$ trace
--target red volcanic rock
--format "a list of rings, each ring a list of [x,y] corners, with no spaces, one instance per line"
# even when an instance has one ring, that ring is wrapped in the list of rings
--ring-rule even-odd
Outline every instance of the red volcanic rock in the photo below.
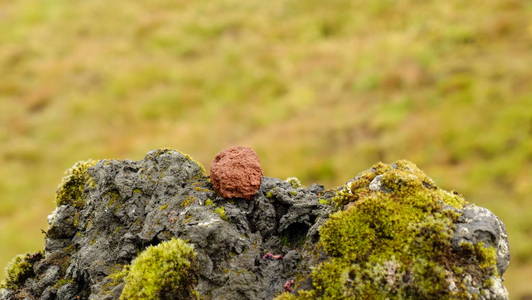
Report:
[[[256,194],[260,187],[261,181],[263,174],[258,157],[255,151],[248,147],[240,146],[235,146],[227,149],[217,154],[212,164],[210,177],[215,190],[225,198],[240,198],[251,199]]]

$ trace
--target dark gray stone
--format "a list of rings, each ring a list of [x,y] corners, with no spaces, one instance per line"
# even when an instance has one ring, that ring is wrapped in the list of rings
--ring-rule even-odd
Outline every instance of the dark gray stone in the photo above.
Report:
[[[510,254],[507,233],[504,225],[501,220],[490,211],[488,209],[471,204],[469,204],[460,211],[461,215],[457,223],[454,235],[452,239],[453,247],[459,249],[462,242],[469,242],[475,244],[482,243],[486,246],[496,247],[497,251],[497,267],[500,274],[504,273],[508,266],[510,261]]]
[[[124,282],[116,282],[107,277],[128,264],[147,247],[172,238],[186,239],[196,249],[199,269],[196,290],[208,299],[272,299],[284,290],[283,285],[298,274],[309,272],[311,264],[316,262],[311,246],[319,240],[319,228],[337,208],[325,203],[335,195],[334,191],[326,191],[323,186],[315,184],[305,187],[275,178],[263,177],[259,191],[253,199],[225,199],[215,193],[202,168],[187,156],[172,150],[157,150],[150,153],[141,161],[103,160],[87,170],[93,180],[86,184],[83,195],[86,205],[82,208],[66,205],[59,206],[49,217],[50,227],[46,235],[44,256],[34,264],[35,275],[26,280],[19,290],[0,289],[0,300],[28,299],[119,299]],[[458,248],[463,240],[497,247],[499,272],[504,273],[509,261],[507,238],[503,223],[486,209],[471,205],[463,209],[452,242]],[[494,278],[493,288],[480,296],[486,299],[504,299],[504,288],[499,278]],[[386,191],[377,176],[370,186],[372,190]],[[224,207],[225,216],[221,216],[213,210],[217,207]],[[263,257],[267,253],[284,256],[280,259]],[[312,282],[302,282],[302,288],[309,288]]]
[[[88,169],[94,183],[85,187],[85,206],[81,209],[68,205],[59,206],[49,217],[50,228],[47,233],[45,252],[45,258],[35,264],[37,272],[36,277],[26,281],[25,289],[38,299],[72,299],[77,296],[81,299],[115,299],[119,297],[123,284],[108,287],[112,283],[107,276],[129,263],[146,247],[175,237],[184,239],[195,246],[198,255],[200,276],[197,289],[202,294],[225,299],[271,299],[282,291],[284,282],[294,275],[301,259],[302,243],[309,228],[313,226],[317,216],[323,214],[324,208],[317,204],[324,187],[318,185],[294,188],[290,183],[277,179],[264,177],[259,192],[253,200],[235,199],[227,200],[217,195],[200,167],[188,157],[175,151],[159,150],[148,153],[143,161],[123,161],[105,160]],[[268,260],[261,257],[268,252],[287,255],[285,260]],[[11,290],[2,290],[0,299],[10,299],[14,296]],[[225,219],[213,211],[215,207],[223,207],[226,215]],[[62,278],[70,281],[57,288],[52,287]],[[209,206],[204,204],[209,198],[215,205]]]

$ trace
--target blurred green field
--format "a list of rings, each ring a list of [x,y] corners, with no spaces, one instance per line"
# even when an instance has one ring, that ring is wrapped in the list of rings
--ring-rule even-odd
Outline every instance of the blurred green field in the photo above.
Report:
[[[0,267],[16,254],[42,248],[47,215],[53,210],[54,191],[65,170],[79,160],[108,158],[139,159],[150,149],[169,147],[188,153],[209,167],[211,158],[222,148],[236,144],[250,145],[258,150],[266,175],[278,177],[298,176],[306,185],[317,181],[333,188],[378,161],[390,162],[402,158],[414,161],[442,187],[460,192],[469,200],[492,210],[505,221],[511,241],[512,263],[505,276],[512,300],[532,294],[532,171],[532,0],[417,1],[413,0],[327,0],[245,0],[184,1],[180,0],[107,1],[41,0],[0,1]]]

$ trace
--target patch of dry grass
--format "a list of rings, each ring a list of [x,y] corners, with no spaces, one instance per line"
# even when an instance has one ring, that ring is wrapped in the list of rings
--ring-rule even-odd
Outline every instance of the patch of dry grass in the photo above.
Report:
[[[16,254],[40,248],[46,215],[53,209],[54,191],[64,171],[79,160],[107,158],[140,159],[150,148],[171,147],[190,154],[208,166],[216,151],[233,144],[247,144],[258,150],[267,175],[279,177],[298,176],[307,184],[318,181],[333,187],[380,160],[388,162],[404,158],[415,162],[444,188],[462,192],[467,199],[489,208],[504,219],[509,229],[513,259],[506,280],[513,298],[532,292],[524,282],[532,275],[531,175],[532,71],[532,3],[518,0],[460,1],[349,1],[345,0],[217,1],[113,1],[21,0],[0,3],[0,176],[0,266]]]

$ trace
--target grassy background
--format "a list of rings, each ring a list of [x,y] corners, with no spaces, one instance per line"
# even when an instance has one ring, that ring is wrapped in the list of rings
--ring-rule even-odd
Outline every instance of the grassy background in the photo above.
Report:
[[[54,191],[65,169],[78,160],[110,158],[141,159],[150,148],[170,147],[186,152],[209,167],[210,161],[220,149],[233,144],[248,144],[258,150],[266,175],[278,177],[299,176],[304,183],[321,182],[332,188],[378,161],[388,162],[404,158],[414,161],[444,188],[457,190],[473,202],[488,207],[503,219],[510,233],[512,262],[505,278],[513,300],[532,293],[532,184],[532,1],[516,0],[401,0],[327,0],[224,0],[202,1],[168,0],[114,1],[42,0],[0,1],[0,267],[15,254],[42,248],[46,217],[53,209]]]

